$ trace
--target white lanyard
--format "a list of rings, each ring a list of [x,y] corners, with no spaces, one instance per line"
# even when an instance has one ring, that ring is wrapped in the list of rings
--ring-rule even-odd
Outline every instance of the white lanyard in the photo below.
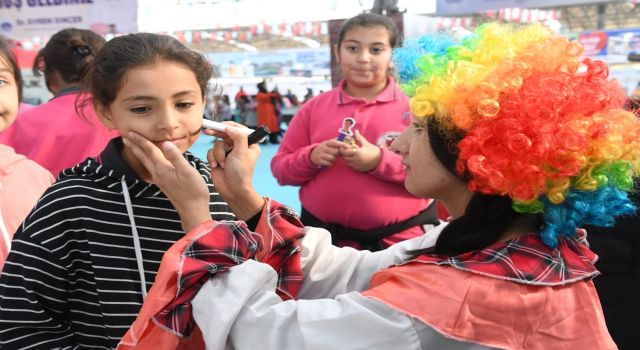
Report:
[[[12,237],[10,235],[4,221],[1,208],[0,209],[0,229],[2,236],[2,242],[6,247],[6,252],[10,251]]]
[[[121,180],[123,193],[128,214],[131,226],[133,237],[134,247],[139,275],[140,277],[141,291],[144,301],[147,295],[146,282],[142,257],[140,241],[137,229],[135,223],[132,206],[129,193],[128,188],[124,179]]]

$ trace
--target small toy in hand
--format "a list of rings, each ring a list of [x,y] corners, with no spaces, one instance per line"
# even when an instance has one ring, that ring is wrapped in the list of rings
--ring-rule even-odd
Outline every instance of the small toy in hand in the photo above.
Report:
[[[356,123],[355,119],[351,118],[352,117],[348,117],[343,119],[342,127],[338,130],[339,134],[337,140],[342,141],[351,145],[355,145],[355,141],[354,134],[352,130]]]

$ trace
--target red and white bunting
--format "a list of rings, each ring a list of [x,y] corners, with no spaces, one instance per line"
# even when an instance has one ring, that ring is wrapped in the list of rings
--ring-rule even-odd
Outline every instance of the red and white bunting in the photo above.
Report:
[[[497,11],[498,18],[502,20],[514,22],[528,23],[541,22],[548,20],[556,20],[561,18],[561,11],[557,10],[522,9],[518,8],[504,8]],[[491,17],[495,17],[496,11],[487,11],[486,14]]]
[[[328,23],[324,21],[310,21],[304,22],[300,21],[295,23],[285,22],[264,22],[243,27],[236,25],[230,28],[217,28],[213,30],[197,30],[177,31],[169,34],[183,43],[200,43],[204,41],[223,41],[236,40],[240,42],[246,43],[256,36],[265,33],[270,33],[274,35],[318,37],[316,36],[328,35]],[[468,27],[474,25],[472,17],[465,17],[451,22],[451,19],[443,19],[441,27],[461,26]]]

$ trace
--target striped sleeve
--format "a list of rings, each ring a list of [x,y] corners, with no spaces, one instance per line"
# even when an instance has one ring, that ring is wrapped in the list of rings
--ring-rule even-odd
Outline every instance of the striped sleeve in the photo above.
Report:
[[[73,336],[69,324],[61,322],[65,318],[68,283],[66,277],[66,269],[54,255],[40,244],[32,240],[27,236],[18,232],[0,278],[0,346],[3,350],[18,349],[40,349],[73,348]]]

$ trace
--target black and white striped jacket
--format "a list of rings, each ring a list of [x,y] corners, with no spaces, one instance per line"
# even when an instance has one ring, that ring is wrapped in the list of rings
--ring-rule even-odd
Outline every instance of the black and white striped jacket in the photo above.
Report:
[[[62,172],[57,182],[48,189],[14,237],[11,250],[0,279],[0,349],[113,349],[135,319],[143,300],[143,282],[147,290],[151,288],[163,254],[170,246],[184,235],[177,212],[162,192],[154,185],[142,181],[124,162],[120,155],[122,141],[118,138],[113,140],[97,159],[91,158],[76,166]],[[184,156],[199,170],[210,189],[210,210],[213,218],[219,220],[234,220],[234,216],[211,182],[208,165],[187,152]],[[127,206],[125,198],[129,194],[131,205]],[[140,249],[135,250],[137,233]],[[140,272],[140,264],[145,272]]]

